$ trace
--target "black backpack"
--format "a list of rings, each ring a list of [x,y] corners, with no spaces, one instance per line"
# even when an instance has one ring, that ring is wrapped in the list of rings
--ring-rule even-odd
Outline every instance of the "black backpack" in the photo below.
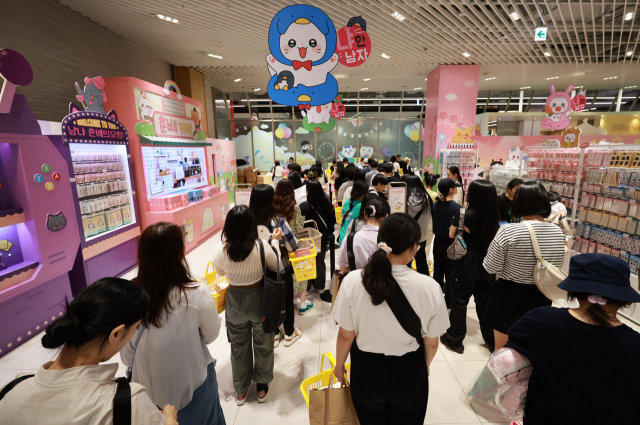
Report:
[[[131,408],[131,390],[129,382],[126,377],[116,378],[117,388],[116,393],[113,399],[113,425],[129,425],[132,423]],[[35,375],[25,375],[15,379],[5,386],[0,392],[0,400],[2,400],[9,391],[22,382],[34,376]]]

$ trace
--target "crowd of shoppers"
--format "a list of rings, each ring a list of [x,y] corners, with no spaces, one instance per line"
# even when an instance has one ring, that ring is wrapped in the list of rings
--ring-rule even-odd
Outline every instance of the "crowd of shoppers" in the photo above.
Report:
[[[211,253],[216,272],[229,281],[224,318],[231,351],[231,371],[237,406],[245,405],[252,381],[260,404],[266,402],[274,375],[274,351],[281,344],[290,348],[303,334],[295,324],[295,310],[302,316],[315,308],[306,295],[313,288],[324,302],[335,301],[331,316],[339,326],[334,376],[345,384],[345,361],[351,356],[349,383],[353,402],[360,424],[424,423],[429,395],[429,371],[439,343],[462,355],[467,328],[467,305],[473,296],[482,335],[489,350],[511,347],[529,359],[533,367],[526,400],[524,424],[634,423],[640,414],[635,400],[640,393],[635,380],[640,372],[635,360],[640,353],[640,336],[618,320],[617,311],[640,301],[640,294],[630,286],[628,264],[611,256],[587,253],[572,258],[568,277],[559,286],[578,307],[570,309],[553,308],[534,282],[533,273],[537,263],[528,226],[532,228],[544,259],[559,268],[565,259],[566,210],[558,197],[536,182],[510,181],[505,194],[498,197],[494,185],[486,180],[473,180],[464,194],[459,169],[450,166],[446,178],[426,173],[423,178],[413,174],[408,161],[399,155],[382,164],[368,157],[360,166],[334,161],[328,177],[320,162],[310,166],[303,178],[300,166],[290,161],[288,177],[283,176],[278,162],[274,167],[274,185],[257,185],[252,191],[249,206],[237,205],[228,212],[220,242]],[[110,423],[119,414],[114,396],[122,398],[114,364],[102,364],[118,353],[132,375],[129,391],[131,423],[202,424],[224,425],[214,359],[207,348],[219,335],[222,321],[208,289],[193,277],[186,261],[183,231],[175,224],[157,223],[146,228],[139,241],[138,276],[131,282],[111,277],[96,282],[66,305],[66,313],[47,327],[42,345],[60,350],[55,361],[46,364],[33,376],[11,384],[0,393],[0,423]],[[321,235],[316,258],[317,278],[298,283],[288,257],[299,248],[297,235],[306,226],[317,227]],[[272,333],[264,331],[264,279],[272,273],[284,282],[283,326]],[[327,286],[326,253],[332,249],[338,231],[337,267],[345,276],[336,295]],[[392,181],[406,187],[405,213],[391,214],[387,189]],[[457,238],[464,243],[466,254],[453,260],[447,251]],[[337,228],[335,208],[342,206],[342,224]],[[80,400],[72,409],[59,409],[71,400]],[[427,258],[433,249],[433,279]],[[599,375],[596,381],[583,372],[588,369]],[[335,185],[335,204],[327,184]],[[380,370],[393,372],[380,380]]]

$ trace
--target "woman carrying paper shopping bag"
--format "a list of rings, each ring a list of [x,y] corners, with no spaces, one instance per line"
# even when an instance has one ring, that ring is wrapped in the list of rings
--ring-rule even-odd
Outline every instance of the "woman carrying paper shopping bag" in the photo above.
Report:
[[[437,351],[439,336],[450,326],[441,288],[437,282],[431,278],[411,270],[407,265],[412,260],[419,248],[420,228],[416,220],[406,214],[398,213],[388,217],[382,222],[378,235],[378,249],[373,254],[362,272],[353,272],[345,277],[331,315],[340,326],[338,337],[335,376],[344,383],[344,365],[349,352],[351,356],[350,382],[352,399],[361,424],[423,424],[426,413],[428,398],[428,382],[429,366]]]

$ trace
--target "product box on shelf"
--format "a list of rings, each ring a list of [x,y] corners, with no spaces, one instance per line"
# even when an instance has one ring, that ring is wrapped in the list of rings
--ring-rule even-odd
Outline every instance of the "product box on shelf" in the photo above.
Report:
[[[631,273],[637,274],[638,270],[638,263],[640,259],[638,256],[634,255],[630,255],[629,260],[629,266]]]
[[[629,261],[629,253],[623,250],[620,250],[620,256],[619,258],[624,261],[628,263]]]
[[[127,225],[128,224],[132,223],[132,216],[130,206],[126,205],[121,207],[121,212],[123,220],[123,224]]]
[[[611,254],[611,255],[615,257],[620,258],[620,251],[616,249],[613,249],[612,247]]]
[[[205,199],[207,199],[213,197],[216,193],[220,191],[220,187],[218,186],[207,186],[203,188],[202,187],[203,197]]]
[[[120,208],[114,208],[116,209],[108,210],[105,214],[106,222],[106,226],[107,230],[111,230],[116,228],[122,226],[123,222],[121,210]]]

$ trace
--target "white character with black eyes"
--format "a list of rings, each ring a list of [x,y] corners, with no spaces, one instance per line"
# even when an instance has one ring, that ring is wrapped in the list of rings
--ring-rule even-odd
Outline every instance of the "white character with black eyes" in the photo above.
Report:
[[[326,37],[315,25],[305,18],[298,18],[280,37],[279,47],[285,58],[291,61],[293,65],[287,65],[280,62],[270,53],[267,57],[267,61],[271,75],[279,74],[283,71],[288,71],[292,73],[295,86],[302,85],[309,87],[320,85],[325,83],[328,74],[337,66],[339,57],[337,53],[333,54],[330,59],[318,64],[312,64],[322,59],[325,54],[327,46]],[[298,100],[302,103],[308,102],[304,99]]]

